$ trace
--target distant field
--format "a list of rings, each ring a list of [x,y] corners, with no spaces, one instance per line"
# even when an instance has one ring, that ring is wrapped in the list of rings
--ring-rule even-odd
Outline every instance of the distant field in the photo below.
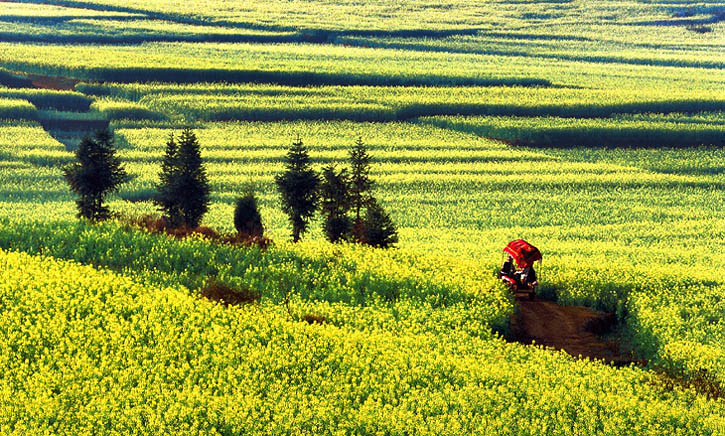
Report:
[[[0,434],[117,434],[121,433],[226,434],[450,434],[571,435],[575,434],[718,435],[725,433],[722,392],[725,376],[725,122],[725,1],[692,2],[583,0],[512,1],[308,0],[249,2],[210,0],[200,4],[163,0],[56,0],[0,2],[0,265],[4,336],[0,339]],[[84,133],[108,125],[113,129],[130,181],[111,197],[110,208],[128,216],[159,212],[153,204],[165,139],[187,125],[198,133],[211,184],[212,205],[202,224],[231,232],[234,200],[251,185],[257,193],[267,233],[277,242],[267,252],[216,245],[199,238],[176,240],[132,229],[118,221],[95,225],[75,219],[75,203],[61,172]],[[290,229],[273,182],[289,145],[297,135],[310,147],[314,166],[344,165],[350,147],[358,137],[370,147],[375,193],[400,229],[400,248],[388,251],[325,243],[318,218],[301,244],[288,243]],[[619,322],[615,338],[649,366],[617,368],[507,341],[518,304],[495,277],[505,243],[518,237],[543,250],[540,296],[564,304],[579,304],[614,313]],[[260,294],[259,306],[226,307],[198,298],[199,290],[213,279]],[[322,325],[302,321],[305,314],[325,318]]]

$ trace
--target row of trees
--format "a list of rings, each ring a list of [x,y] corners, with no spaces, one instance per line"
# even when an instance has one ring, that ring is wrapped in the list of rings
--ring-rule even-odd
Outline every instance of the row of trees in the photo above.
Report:
[[[370,177],[370,156],[362,140],[358,139],[349,156],[350,170],[343,168],[339,170],[332,164],[322,169],[322,174],[318,174],[312,167],[309,152],[299,137],[292,145],[285,158],[285,172],[276,177],[275,181],[282,197],[283,209],[288,216],[292,227],[292,237],[295,242],[300,240],[317,210],[320,209],[324,219],[324,228],[326,236],[331,242],[346,241],[357,242],[379,247],[389,247],[398,242],[397,230],[389,216],[372,194],[374,183]]]
[[[329,165],[319,174],[312,167],[308,150],[299,138],[292,145],[285,158],[285,171],[274,179],[282,198],[282,206],[291,223],[293,241],[298,242],[319,208],[323,216],[325,234],[331,242],[346,241],[363,243],[379,247],[390,247],[398,241],[396,228],[389,216],[372,195],[373,182],[370,178],[370,156],[360,138],[350,152],[350,171]],[[185,128],[178,138],[170,134],[161,164],[160,181],[154,201],[162,212],[169,227],[176,228],[183,227],[191,229],[198,227],[210,204],[210,189],[197,138],[191,129]],[[63,169],[65,177],[72,191],[77,194],[78,216],[96,221],[108,218],[112,215],[104,201],[107,195],[118,191],[119,186],[127,181],[129,177],[116,153],[113,135],[108,130],[97,132],[94,136],[84,138],[76,151],[76,161]],[[234,217],[235,227],[239,233],[254,237],[262,237],[264,229],[255,194],[251,190],[236,201]]]

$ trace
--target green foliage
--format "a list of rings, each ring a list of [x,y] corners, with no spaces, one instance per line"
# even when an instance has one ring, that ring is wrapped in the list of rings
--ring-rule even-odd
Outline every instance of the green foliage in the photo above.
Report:
[[[285,159],[285,173],[275,176],[275,182],[282,197],[282,209],[287,214],[292,227],[293,242],[298,242],[302,234],[306,232],[309,222],[316,211],[319,199],[318,189],[320,184],[319,175],[311,168],[309,153],[299,136],[289,149]]]
[[[37,119],[37,109],[32,104],[27,101],[23,100],[8,98],[0,98],[0,120],[33,120]]]
[[[505,332],[515,304],[493,275],[505,243],[521,236],[543,249],[542,290],[563,304],[585,305],[617,313],[626,342],[654,366],[687,380],[725,386],[724,308],[725,226],[722,132],[725,109],[722,0],[699,2],[543,1],[377,1],[364,3],[334,0],[193,3],[158,0],[54,0],[46,3],[3,2],[0,18],[0,76],[0,96],[0,170],[0,247],[49,257],[0,252],[0,372],[0,434],[311,434],[522,435],[548,434],[719,435],[724,427],[721,404],[646,369],[611,367],[539,348],[505,343],[491,332]],[[168,131],[190,124],[203,145],[211,199],[203,223],[229,233],[238,193],[251,181],[269,235],[282,240],[290,219],[280,207],[275,177],[283,171],[289,138],[298,134],[315,142],[310,150],[321,165],[347,165],[349,139],[362,135],[375,163],[369,174],[379,206],[361,209],[361,219],[400,233],[399,250],[378,250],[359,244],[329,244],[320,229],[342,233],[347,223],[310,220],[302,244],[279,243],[265,249],[214,244],[200,236],[179,240],[110,224],[74,220],[75,204],[58,168],[73,158],[75,132],[57,132],[104,120],[115,124],[120,157],[132,178],[107,205],[130,216],[148,214]],[[225,303],[262,296],[255,307],[223,306],[198,296],[203,295]],[[68,92],[30,88],[39,86],[74,86],[75,79],[91,79]],[[86,263],[104,271],[62,262],[60,258]],[[307,325],[310,314],[326,323]],[[40,76],[69,76],[58,82]]]
[[[184,128],[177,142],[171,135],[167,143],[160,176],[159,194],[156,201],[173,226],[183,226],[194,228],[198,226],[202,218],[207,211],[210,200],[209,195],[209,184],[201,156],[199,143],[196,136],[190,128]]]
[[[708,111],[717,112],[725,108],[725,96],[713,92],[706,83],[703,88],[684,89],[674,88],[663,94],[656,86],[645,83],[633,90],[629,84],[615,82],[602,89],[586,83],[586,88],[504,87],[420,87],[358,86],[291,87],[265,84],[240,84],[200,83],[184,85],[165,83],[135,84],[79,84],[78,88],[90,93],[107,96],[128,105],[137,105],[172,119],[187,122],[244,120],[252,121],[307,120],[393,121],[440,115],[499,116],[585,118],[605,118],[624,114],[667,113],[695,114]],[[102,100],[95,105],[102,109],[108,100]]]
[[[78,210],[78,217],[94,220],[100,220],[108,218],[111,214],[104,202],[105,197],[109,194],[118,191],[119,185],[127,181],[128,176],[122,165],[121,161],[116,155],[116,150],[113,135],[109,130],[96,132],[93,137],[87,136],[82,140],[75,154],[77,161],[63,169],[64,176],[72,191],[80,197],[76,202]]]
[[[352,229],[352,222],[348,214],[352,206],[352,199],[350,190],[351,186],[349,177],[346,169],[342,169],[338,172],[333,164],[323,168],[322,175],[322,182],[320,187],[321,207],[321,211],[324,218],[324,229],[327,239],[331,242],[336,242],[349,239]]]
[[[475,315],[477,320],[471,332],[485,335],[491,328],[504,329],[508,314],[512,307],[503,290],[496,288],[496,278],[483,272],[465,276],[462,272],[471,269],[471,263],[453,259],[420,256],[399,250],[382,252],[353,244],[330,244],[324,241],[297,243],[278,243],[265,250],[253,246],[248,248],[214,243],[199,239],[178,240],[109,222],[93,225],[82,222],[55,224],[0,219],[0,248],[17,250],[71,260],[133,275],[146,283],[187,288],[191,291],[203,288],[211,275],[234,287],[248,287],[262,294],[262,302],[282,303],[288,290],[293,287],[296,298],[351,304],[371,304],[395,292],[399,298],[441,310],[447,306],[456,311],[463,305],[486,303]],[[471,294],[470,289],[490,289],[482,296]]]
[[[234,226],[238,233],[254,237],[262,237],[264,232],[264,228],[262,223],[262,219],[259,211],[257,199],[251,188],[245,195],[237,199],[234,211]]]
[[[135,102],[130,102],[105,99],[94,102],[92,106],[109,119],[118,120],[138,120],[161,121],[167,119],[164,115],[149,109],[142,104]]]
[[[410,301],[364,307],[294,300],[290,303],[292,314],[317,313],[330,321],[322,326],[293,320],[281,305],[227,308],[174,287],[141,284],[129,277],[54,259],[0,251],[0,331],[0,348],[10,351],[0,362],[3,378],[0,405],[7,427],[24,434],[158,433],[179,435],[218,434],[310,435],[342,433],[368,435],[394,433],[428,436],[474,434],[528,435],[554,433],[591,434],[602,428],[612,433],[704,435],[717,434],[722,425],[722,405],[678,389],[666,392],[653,376],[637,368],[616,368],[571,358],[536,347],[508,344],[491,335],[474,336],[461,326],[481,326],[476,313],[487,306],[485,300],[444,313]],[[153,402],[154,408],[126,407]]]
[[[364,217],[361,223],[361,241],[366,244],[379,248],[389,248],[398,243],[398,236],[396,227],[389,215],[377,201],[373,200],[367,205]]]
[[[359,227],[361,220],[361,210],[370,204],[373,198],[370,192],[374,184],[370,177],[370,164],[371,158],[364,143],[359,137],[349,154],[349,160],[351,168],[350,185],[350,194],[352,202],[352,208],[355,213],[355,225]]]
[[[78,92],[70,91],[60,91],[44,89],[22,88],[24,89],[6,89],[0,88],[0,99],[4,98],[13,99],[21,99],[26,100],[38,109],[45,110],[72,111],[84,111],[88,110],[93,100],[87,96]]]

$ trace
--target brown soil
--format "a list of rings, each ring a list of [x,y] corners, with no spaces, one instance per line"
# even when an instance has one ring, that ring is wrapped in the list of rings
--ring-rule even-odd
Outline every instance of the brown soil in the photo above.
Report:
[[[222,283],[212,280],[208,285],[201,290],[201,295],[210,300],[219,302],[226,306],[232,306],[259,303],[261,296],[259,293],[248,288],[233,288]]]
[[[320,315],[314,314],[305,314],[301,319],[310,324],[324,324],[328,321],[326,317]]]
[[[270,239],[264,236],[241,234],[243,233],[229,234],[220,233],[210,227],[202,226],[191,228],[185,226],[179,227],[172,227],[165,218],[148,215],[138,217],[128,217],[130,216],[119,217],[129,226],[139,228],[152,233],[161,234],[178,239],[182,239],[196,235],[201,236],[210,241],[221,244],[225,244],[248,247],[257,247],[265,251],[274,242]]]
[[[32,81],[33,86],[44,89],[59,90],[74,90],[75,86],[80,81],[75,79],[66,77],[55,77],[30,74],[25,74],[26,78]]]
[[[530,301],[527,297],[516,297],[520,312],[512,317],[512,332],[516,341],[527,344],[533,343],[562,350],[573,356],[594,359],[602,359],[616,366],[623,366],[632,363],[643,364],[620,350],[620,345],[615,339],[604,339],[597,335],[606,333],[613,327],[616,322],[614,315],[595,311],[589,308],[581,306],[561,306],[553,302],[541,300]]]

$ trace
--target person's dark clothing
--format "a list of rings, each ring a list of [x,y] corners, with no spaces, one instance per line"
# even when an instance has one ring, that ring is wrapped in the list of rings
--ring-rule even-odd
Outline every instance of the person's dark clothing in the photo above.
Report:
[[[532,283],[537,282],[536,272],[532,266],[527,266],[522,270],[521,275],[521,281],[522,285],[528,287]]]
[[[512,277],[514,270],[513,265],[513,261],[509,260],[508,260],[503,263],[503,264],[501,268],[500,275],[501,277],[505,276],[506,277]]]

